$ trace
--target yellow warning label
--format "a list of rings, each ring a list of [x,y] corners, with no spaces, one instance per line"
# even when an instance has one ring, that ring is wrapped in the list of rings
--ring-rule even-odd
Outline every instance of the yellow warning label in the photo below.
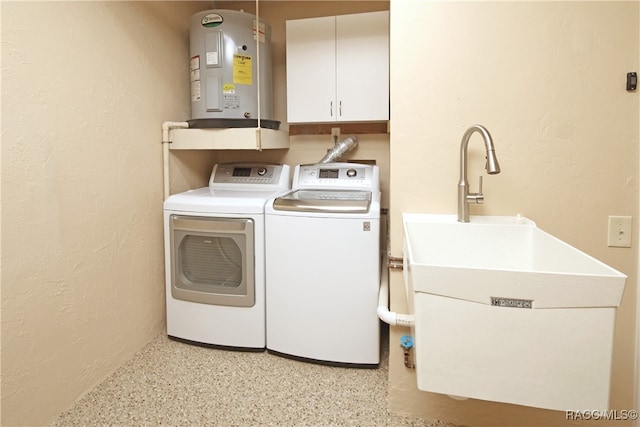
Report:
[[[233,83],[238,84],[252,85],[252,57],[247,55],[239,55],[235,54],[233,60]]]
[[[236,85],[227,83],[223,85],[223,93],[235,93],[235,86]]]

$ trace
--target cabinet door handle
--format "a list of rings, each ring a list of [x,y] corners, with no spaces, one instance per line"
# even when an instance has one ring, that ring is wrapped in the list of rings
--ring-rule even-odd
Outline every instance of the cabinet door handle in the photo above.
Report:
[[[339,106],[339,115],[342,116],[342,102],[340,99]]]
[[[330,104],[330,117],[333,117],[333,101],[331,101]]]

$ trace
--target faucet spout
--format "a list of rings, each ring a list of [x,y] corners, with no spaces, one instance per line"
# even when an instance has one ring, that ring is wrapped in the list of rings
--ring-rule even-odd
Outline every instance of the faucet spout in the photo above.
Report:
[[[481,125],[473,125],[466,130],[462,138],[460,148],[460,179],[458,185],[458,222],[469,222],[469,204],[474,203],[481,204],[484,200],[484,196],[482,192],[482,178],[480,181],[479,193],[470,193],[467,177],[467,151],[470,138],[476,132],[482,136],[486,153],[486,161],[485,168],[488,174],[496,174],[500,173],[500,167],[495,152],[493,141],[491,135],[485,127]]]

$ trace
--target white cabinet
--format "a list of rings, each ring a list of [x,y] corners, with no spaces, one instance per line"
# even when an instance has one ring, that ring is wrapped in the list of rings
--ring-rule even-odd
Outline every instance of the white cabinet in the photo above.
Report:
[[[389,120],[389,11],[366,13],[286,21],[287,106],[289,123],[380,121]]]

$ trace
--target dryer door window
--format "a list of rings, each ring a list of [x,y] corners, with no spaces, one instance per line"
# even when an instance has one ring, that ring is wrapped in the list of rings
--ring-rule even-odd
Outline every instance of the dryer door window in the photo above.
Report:
[[[172,296],[177,299],[216,305],[250,307],[255,304],[253,247],[254,243],[254,227],[253,220],[240,218],[208,218],[171,215],[171,242]]]

